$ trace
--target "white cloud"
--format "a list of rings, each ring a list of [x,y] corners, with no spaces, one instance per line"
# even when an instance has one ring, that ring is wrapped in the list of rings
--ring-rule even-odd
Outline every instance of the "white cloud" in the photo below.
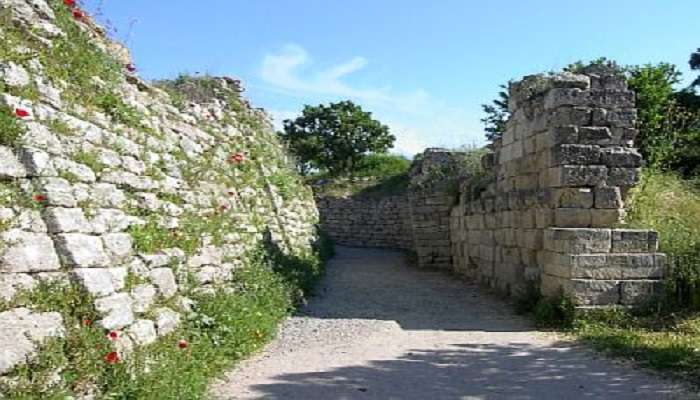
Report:
[[[354,57],[345,62],[325,68],[314,68],[314,61],[307,51],[299,45],[289,44],[278,51],[265,56],[259,74],[265,85],[261,90],[274,92],[298,99],[303,99],[305,103],[320,103],[342,99],[352,99],[390,126],[392,133],[397,136],[395,151],[411,156],[428,147],[456,147],[464,144],[483,143],[483,137],[478,115],[458,106],[451,105],[436,99],[423,89],[419,88],[406,92],[397,92],[385,87],[357,87],[346,82],[351,75],[367,71],[369,61],[362,57]],[[301,111],[301,102],[297,113],[289,110],[270,111],[277,127],[281,129],[281,120],[293,118]]]

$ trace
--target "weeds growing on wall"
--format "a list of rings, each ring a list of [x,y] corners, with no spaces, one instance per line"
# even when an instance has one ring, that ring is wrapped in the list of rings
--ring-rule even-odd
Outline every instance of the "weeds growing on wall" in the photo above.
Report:
[[[128,354],[115,353],[114,346],[123,332],[105,332],[94,323],[97,317],[91,298],[76,285],[47,284],[17,297],[16,302],[29,301],[37,311],[58,311],[63,317],[67,331],[66,338],[50,340],[39,357],[24,366],[19,367],[10,375],[18,382],[13,384],[0,383],[0,393],[11,399],[58,399],[91,393],[106,399],[205,399],[208,382],[233,364],[259,349],[274,335],[277,325],[318,280],[322,272],[322,262],[318,253],[286,255],[269,244],[248,255],[246,266],[236,271],[227,290],[221,289],[211,294],[189,294],[195,302],[194,310],[186,315],[177,331],[161,338],[154,344],[139,348]],[[56,373],[63,379],[52,381]]]

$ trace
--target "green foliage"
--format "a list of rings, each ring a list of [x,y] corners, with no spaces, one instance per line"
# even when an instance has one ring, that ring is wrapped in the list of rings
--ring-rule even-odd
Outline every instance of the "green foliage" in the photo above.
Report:
[[[25,132],[25,128],[17,121],[17,118],[9,107],[4,106],[0,103],[0,145],[9,146],[15,145]]]
[[[515,292],[514,297],[515,312],[520,315],[534,312],[538,305],[543,300],[540,288],[536,281],[528,281],[523,288]]]
[[[628,223],[631,227],[653,229],[660,233],[660,250],[668,254],[671,266],[667,280],[668,300],[670,307],[690,307],[700,310],[700,194],[695,183],[684,180],[677,175],[646,169],[640,183],[632,190],[628,205]]]
[[[486,115],[480,120],[484,125],[487,140],[491,142],[501,138],[506,128],[506,123],[510,115],[510,111],[508,110],[509,94],[507,85],[500,85],[499,87],[504,90],[499,91],[496,99],[490,104],[482,104],[482,110]]]
[[[236,232],[236,222],[231,213],[225,210],[217,210],[201,215],[189,212],[181,215],[179,227],[172,229],[164,229],[160,222],[160,218],[156,215],[151,215],[143,225],[132,226],[129,231],[134,243],[135,250],[152,254],[164,249],[177,247],[181,249],[188,255],[194,254],[202,245],[202,240],[206,237],[210,238],[213,245],[222,245],[225,233]]]
[[[73,161],[83,164],[87,166],[96,173],[100,173],[108,167],[101,162],[100,162],[95,152],[82,151],[73,155]]]
[[[689,62],[689,64],[692,70],[700,70],[700,48],[698,48],[693,54],[692,52]],[[700,76],[699,76],[693,81],[692,86],[700,86]]]
[[[388,178],[399,175],[406,174],[411,166],[411,161],[404,157],[399,155],[387,154],[370,154],[359,161],[352,172],[352,175],[356,177],[373,177],[381,179]]]
[[[563,294],[548,298],[540,298],[533,311],[536,323],[539,327],[548,328],[569,328],[573,325],[576,315],[575,304],[571,299]]]
[[[76,23],[69,8],[64,6],[61,0],[50,0],[50,4],[56,15],[57,25],[67,34],[53,40],[51,47],[37,46],[38,57],[44,67],[49,78],[55,83],[63,81],[68,83],[73,88],[63,91],[64,98],[72,103],[87,105],[97,104],[97,100],[110,92],[112,86],[119,81],[122,67],[114,58],[95,45],[92,38]],[[95,77],[99,79],[100,83],[95,81]]]
[[[700,383],[700,352],[696,349],[700,348],[700,316],[696,314],[639,315],[635,312],[621,309],[608,309],[588,312],[577,319],[572,332],[581,340],[592,345],[598,350],[612,356],[633,359],[640,365],[669,373],[677,377],[696,383]]]
[[[297,158],[299,171],[305,175],[314,170],[328,171],[332,176],[337,176],[352,173],[361,159],[370,153],[385,153],[393,144],[396,138],[389,133],[389,128],[373,118],[371,113],[363,111],[360,107],[349,100],[328,105],[310,106],[305,106],[301,116],[294,120],[284,120],[284,131],[278,134]]]
[[[674,86],[680,82],[681,75],[673,65],[662,63],[657,65],[629,66],[626,71],[629,86],[637,93],[637,103],[639,118],[639,134],[635,143],[651,166],[661,169],[679,171],[687,176],[695,174],[700,162],[700,113],[685,106],[678,99]],[[684,102],[692,102],[692,95],[686,92]]]
[[[96,99],[96,105],[101,109],[115,121],[131,127],[138,128],[142,126],[142,121],[141,116],[136,109],[128,105],[119,97],[114,93],[108,92],[103,94]]]

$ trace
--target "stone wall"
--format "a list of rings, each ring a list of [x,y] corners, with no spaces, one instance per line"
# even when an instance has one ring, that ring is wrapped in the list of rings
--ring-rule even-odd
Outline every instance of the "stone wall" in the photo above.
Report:
[[[579,305],[630,304],[656,291],[663,273],[664,256],[657,253],[657,235],[653,232],[615,228],[624,221],[624,197],[636,182],[643,159],[633,147],[636,115],[635,94],[628,89],[624,79],[603,68],[586,70],[583,74],[532,75],[511,86],[509,107],[512,114],[503,138],[493,144],[493,152],[485,161],[493,177],[487,190],[475,199],[464,193],[459,205],[452,210],[451,234],[455,269],[505,293],[520,291],[530,282],[538,284],[545,295],[555,295],[561,291],[573,297]]]
[[[410,208],[405,196],[391,196],[378,198],[356,197],[350,196],[346,197],[321,197],[317,199],[317,206],[320,213],[322,230],[328,234],[337,244],[356,247],[369,247],[403,249],[409,250],[413,249],[413,232],[410,223]]]
[[[404,249],[415,253],[419,267],[448,269],[452,266],[450,232],[450,212],[456,198],[455,185],[460,175],[459,170],[462,153],[433,148],[427,150],[416,158],[409,172],[410,181],[404,194],[383,197],[349,196],[318,196],[317,201],[323,230],[339,244],[348,246]]]
[[[289,253],[308,253],[315,240],[318,217],[311,190],[303,185],[288,161],[264,112],[251,108],[240,96],[240,82],[229,78],[201,78],[170,86],[173,96],[138,78],[124,49],[104,37],[103,31],[86,16],[72,15],[59,0],[49,4],[42,0],[0,0],[0,17],[8,20],[0,29],[0,53],[8,57],[0,60],[0,234],[0,376],[31,356],[45,338],[65,334],[61,314],[36,312],[20,293],[35,290],[47,282],[73,282],[95,298],[94,304],[101,317],[94,325],[123,332],[120,351],[135,345],[147,344],[175,329],[190,303],[187,293],[230,285],[233,272],[246,263],[246,254],[266,241]],[[91,64],[77,67],[94,69],[96,76],[83,80],[76,78],[84,71],[60,69],[66,67],[49,54],[57,40],[69,51],[80,45],[76,56],[92,54]]]

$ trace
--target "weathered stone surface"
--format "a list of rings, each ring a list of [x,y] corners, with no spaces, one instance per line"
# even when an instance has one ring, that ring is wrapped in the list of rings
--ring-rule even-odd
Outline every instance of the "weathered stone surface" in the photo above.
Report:
[[[36,285],[37,281],[27,274],[17,273],[11,274],[0,274],[0,300],[9,301],[14,298],[19,291],[30,290]]]
[[[46,222],[49,233],[88,233],[91,231],[91,227],[81,208],[72,208],[52,207],[44,210],[44,218]]]
[[[22,178],[26,176],[27,172],[22,163],[18,159],[10,148],[4,146],[0,146],[0,179],[5,179]]]
[[[154,322],[150,320],[137,320],[129,327],[127,331],[131,339],[138,345],[146,345],[155,342],[157,339],[157,335],[155,327]]]
[[[132,324],[134,320],[133,309],[133,299],[127,294],[123,293],[120,293],[96,300],[95,305],[96,309],[104,316],[99,322],[98,320],[99,325],[108,330],[120,329]]]
[[[77,202],[73,194],[72,188],[70,184],[67,180],[60,178],[42,178],[39,183],[39,187],[46,197],[46,203],[51,206],[64,207],[73,208],[77,206]]]
[[[35,313],[25,308],[20,308],[0,313],[0,375],[9,372],[16,366],[23,363],[36,352],[37,346],[49,337],[62,337],[65,333],[62,317],[57,313]]]
[[[168,298],[172,297],[177,291],[177,283],[172,269],[168,268],[155,268],[150,273],[150,277],[153,283],[157,288],[160,294],[165,297]]]
[[[5,244],[0,250],[0,273],[5,272],[13,273],[55,271],[61,268],[57,254],[52,241],[47,234],[29,232],[18,230],[10,230],[0,234],[0,242]]]
[[[131,296],[134,300],[133,308],[135,313],[145,313],[155,301],[157,293],[156,288],[152,285],[141,285],[131,290]]]
[[[124,288],[127,274],[126,268],[81,268],[73,271],[75,277],[86,289],[90,293],[99,297],[112,294]]]
[[[69,266],[80,268],[101,267],[108,266],[109,260],[105,252],[102,240],[97,236],[81,234],[61,234],[56,236],[55,240],[57,251],[63,263]]]
[[[163,336],[173,332],[179,326],[180,322],[180,315],[176,312],[170,309],[166,308],[162,308],[157,310],[156,311],[156,320],[157,332],[159,336]]]
[[[105,250],[112,264],[117,265],[127,261],[133,253],[132,243],[132,239],[130,235],[126,233],[110,233],[102,236]]]

